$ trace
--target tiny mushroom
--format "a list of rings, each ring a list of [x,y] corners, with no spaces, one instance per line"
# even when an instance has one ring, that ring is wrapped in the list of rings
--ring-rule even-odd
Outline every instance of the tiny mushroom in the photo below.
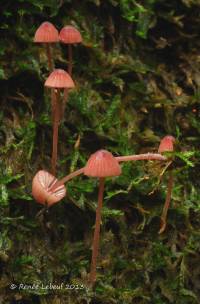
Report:
[[[174,149],[175,138],[173,136],[169,135],[166,136],[161,140],[158,150],[159,153],[161,153],[169,151],[173,151]]]
[[[64,185],[63,184],[56,187],[52,188],[56,183],[58,181],[53,175],[46,171],[42,170],[41,170],[36,173],[36,174],[33,179],[32,184],[32,194],[36,201],[41,204],[45,205],[49,207],[61,200],[66,194],[66,189]]]
[[[167,187],[167,192],[165,201],[161,217],[161,223],[159,233],[160,234],[164,232],[167,224],[167,215],[170,204],[173,187],[174,181],[173,173],[172,169],[169,169],[169,177]],[[159,153],[168,152],[173,152],[174,150],[174,145],[175,141],[176,141],[174,137],[170,135],[166,135],[161,141],[158,150]],[[173,161],[172,159],[171,159],[168,164],[167,167],[169,167]]]
[[[72,72],[72,44],[82,43],[82,38],[80,32],[74,27],[69,25],[62,28],[59,34],[59,38],[62,43],[67,44],[68,44],[68,72],[71,76]]]
[[[118,162],[114,156],[109,152],[105,150],[100,150],[91,155],[84,169],[84,174],[90,177],[95,177],[99,178],[99,186],[98,201],[98,205],[96,211],[96,218],[94,236],[93,241],[92,252],[91,267],[90,272],[90,276],[89,280],[92,287],[96,280],[96,266],[99,248],[100,229],[101,217],[101,211],[103,202],[103,198],[104,186],[105,177],[119,176],[121,173],[121,168]]]
[[[65,71],[61,69],[55,69],[49,76],[46,81],[45,84],[45,86],[53,88],[59,88],[57,89],[68,88],[72,88],[75,86],[73,81],[70,75]]]
[[[64,89],[68,88],[66,89],[74,88],[74,83],[69,74],[65,71],[61,69],[55,69],[49,76],[46,81],[44,85],[53,89],[55,89],[53,96],[52,94],[53,97],[55,93],[55,98],[52,98],[52,103],[53,123],[53,139],[52,160],[52,172],[55,176],[56,169],[57,155],[58,135],[58,128],[60,120],[61,115],[64,115],[61,113],[63,108],[62,102],[60,99],[60,92]]]
[[[50,46],[51,43],[55,43],[59,41],[59,35],[57,30],[52,23],[46,21],[41,24],[37,30],[34,37],[34,42],[39,43],[44,43],[46,46],[47,54],[49,69],[51,72],[53,69],[53,63]]]

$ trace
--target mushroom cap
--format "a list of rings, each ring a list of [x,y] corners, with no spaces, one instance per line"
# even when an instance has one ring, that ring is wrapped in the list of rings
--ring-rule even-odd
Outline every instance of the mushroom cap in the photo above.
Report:
[[[168,135],[163,138],[162,139],[159,146],[158,151],[160,153],[168,151],[173,151],[174,149],[175,138],[173,136],[169,135]]]
[[[52,186],[58,181],[53,175],[46,171],[42,170],[41,170],[36,173],[36,174],[33,179],[32,184],[32,194],[36,201],[41,204],[45,205],[50,206],[56,203],[62,199],[66,194],[66,189],[64,185],[61,185],[52,190],[51,189]]]
[[[82,42],[82,38],[80,33],[75,27],[71,26],[66,26],[62,28],[59,34],[59,38],[62,43],[69,44],[73,44],[80,43]]]
[[[75,86],[75,85],[72,79],[69,74],[65,71],[61,69],[55,69],[49,76],[46,80],[44,85],[48,87],[55,88],[74,88]]]
[[[106,177],[117,176],[121,174],[121,168],[118,162],[113,155],[109,152],[105,150],[98,150],[98,151],[91,155],[84,169],[84,174],[88,176],[95,177]]]
[[[59,40],[59,35],[57,30],[52,23],[46,21],[41,24],[37,30],[34,37],[34,42],[39,43],[51,43],[58,42]]]

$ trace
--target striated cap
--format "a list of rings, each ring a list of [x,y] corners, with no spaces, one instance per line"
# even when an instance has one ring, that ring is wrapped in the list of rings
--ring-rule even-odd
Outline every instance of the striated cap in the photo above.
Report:
[[[106,177],[117,176],[121,174],[121,168],[118,162],[113,155],[109,152],[105,150],[98,150],[98,151],[91,155],[84,169],[84,174],[88,176],[95,177]]]
[[[45,205],[50,206],[56,203],[62,199],[66,194],[66,189],[64,185],[61,185],[52,190],[51,189],[54,184],[58,181],[54,176],[46,171],[40,169],[34,177],[32,183],[32,194],[36,201],[41,204]]]
[[[48,22],[43,22],[37,30],[34,37],[34,42],[41,43],[51,43],[58,42],[59,40],[59,35],[57,30],[52,23]]]
[[[70,75],[65,71],[61,69],[55,69],[49,76],[45,82],[45,86],[53,88],[74,88],[75,86],[75,85]]]
[[[174,149],[175,138],[173,136],[169,135],[166,136],[161,140],[158,151],[160,153],[168,151],[173,151]]]
[[[66,26],[62,28],[59,34],[59,38],[61,42],[68,44],[73,44],[80,43],[82,42],[82,38],[80,33],[77,29],[72,26]]]

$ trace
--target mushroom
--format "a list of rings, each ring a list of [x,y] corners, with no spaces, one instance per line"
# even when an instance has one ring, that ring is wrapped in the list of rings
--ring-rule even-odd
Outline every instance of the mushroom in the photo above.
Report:
[[[169,151],[173,151],[174,149],[175,138],[173,136],[169,135],[166,136],[161,140],[158,150],[159,153],[161,153]]]
[[[68,71],[69,75],[72,75],[72,44],[82,43],[82,38],[80,32],[74,27],[70,25],[69,25],[62,28],[59,34],[59,39],[62,43],[67,44],[68,44]],[[64,92],[64,96],[63,100],[64,100],[63,104],[63,108],[62,112],[64,113],[65,105],[68,98],[68,91],[66,88]]]
[[[52,71],[53,69],[53,60],[52,58],[50,44],[53,43],[58,42],[59,40],[59,35],[57,30],[52,23],[46,21],[41,24],[37,30],[34,37],[34,42],[39,43],[43,43],[47,46],[46,47],[48,62],[49,70]]]
[[[101,217],[101,211],[103,202],[103,198],[104,186],[105,177],[117,176],[121,174],[121,169],[119,163],[111,153],[105,150],[100,150],[95,153],[91,155],[84,169],[84,174],[90,177],[95,177],[99,178],[99,184],[98,203],[96,211],[96,216],[94,236],[93,238],[92,255],[90,272],[90,276],[89,280],[92,287],[96,280],[96,267],[99,248],[100,229]]]
[[[32,194],[35,199],[37,202],[46,206],[49,207],[61,200],[66,194],[66,189],[64,185],[59,185],[53,188],[58,180],[51,174],[48,172],[43,170],[39,170],[36,174],[33,179],[32,184]]]
[[[61,115],[62,103],[60,99],[60,93],[62,89],[69,89],[74,87],[75,86],[73,81],[68,73],[61,69],[55,69],[49,76],[45,82],[44,86],[52,88],[57,90],[54,91],[55,97],[55,104],[53,101],[53,106],[52,110],[53,114],[53,140],[52,157],[51,161],[52,165],[52,174],[54,174],[55,176],[56,170],[57,155],[58,135],[58,128],[60,120]]]
[[[172,169],[169,172],[169,178],[167,186],[167,192],[165,201],[161,217],[161,221],[159,233],[160,234],[164,232],[166,227],[167,221],[167,215],[170,204],[173,186],[174,181]],[[158,150],[159,153],[172,152],[174,151],[174,147],[175,139],[173,136],[169,135],[166,135],[161,141]],[[170,160],[167,166],[167,168],[171,165],[172,161],[173,160]]]
[[[59,34],[59,38],[62,43],[68,44],[68,72],[71,76],[72,72],[72,44],[82,43],[82,38],[80,32],[74,27],[69,25],[62,28]]]
[[[74,87],[74,83],[70,75],[65,71],[61,69],[55,69],[49,76],[46,81],[45,84],[45,86],[55,88],[72,88]]]

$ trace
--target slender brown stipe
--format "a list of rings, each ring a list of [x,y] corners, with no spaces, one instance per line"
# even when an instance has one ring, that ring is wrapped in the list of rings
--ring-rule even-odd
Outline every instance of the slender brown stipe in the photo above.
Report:
[[[61,106],[61,110],[60,114],[61,112],[60,120],[62,120],[64,116],[66,104],[68,100],[68,94],[69,90],[68,89],[64,89],[64,92]]]
[[[173,187],[173,184],[174,180],[172,171],[170,171],[169,174],[169,178],[167,186],[167,193],[165,202],[162,213],[161,218],[161,224],[159,232],[159,234],[163,233],[165,230],[167,222],[167,215],[170,204]]]
[[[52,154],[51,162],[52,170],[52,174],[55,175],[56,173],[57,154],[58,138],[58,131],[60,116],[59,106],[56,106],[55,109],[55,114],[53,124],[53,137]],[[56,104],[59,105],[60,103],[60,91],[58,90],[55,91],[55,96]]]
[[[70,44],[68,44],[68,72],[71,77],[72,74],[72,45]]]
[[[70,180],[75,177],[83,173],[84,171],[84,167],[82,168],[77,170],[71,173],[60,180],[57,181],[51,188],[52,192],[54,189],[55,188],[56,188],[62,185]]]
[[[49,71],[52,72],[54,67],[53,62],[51,50],[51,47],[49,43],[46,43],[46,47],[47,55],[48,63]]]
[[[100,231],[101,217],[101,213],[103,202],[104,184],[105,178],[99,178],[99,186],[98,201],[98,205],[96,211],[96,215],[95,228],[93,240],[92,250],[92,254],[90,271],[90,275],[89,279],[91,286],[93,286],[96,280],[96,268],[98,255],[99,249]]]
[[[143,160],[159,160],[164,161],[168,159],[164,156],[158,153],[144,153],[146,154],[131,155],[127,156],[123,156],[115,157],[118,162],[130,161]]]

